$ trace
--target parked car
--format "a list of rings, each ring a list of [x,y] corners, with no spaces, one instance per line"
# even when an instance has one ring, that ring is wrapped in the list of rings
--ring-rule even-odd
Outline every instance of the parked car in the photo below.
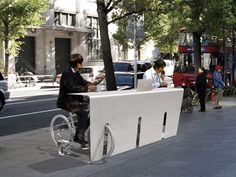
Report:
[[[134,67],[135,61],[133,60],[125,60],[123,61],[117,61],[113,62],[114,72],[120,71],[121,72],[130,72],[134,71]],[[137,72],[144,72],[150,68],[152,67],[152,66],[151,62],[143,60],[138,60],[137,63]]]
[[[179,87],[186,86],[193,88],[195,88],[195,81],[197,76],[195,72],[183,72],[179,69],[176,69],[176,70],[173,75],[173,80],[175,87]],[[208,70],[206,70],[207,76],[207,88],[211,88],[212,84],[213,74]]]
[[[86,66],[82,68],[80,72],[81,76],[86,80],[93,83],[94,82],[97,75],[103,70],[103,66]]]
[[[57,74],[56,77],[56,83],[59,84],[60,84],[61,74],[62,76],[61,72],[60,74]]]
[[[152,67],[152,63],[150,61],[144,60],[138,60],[137,63],[137,72],[144,72]],[[130,61],[131,64],[134,71],[134,67],[135,61]]]
[[[114,72],[118,72],[116,71],[121,72],[128,72],[133,71],[133,68],[130,62],[128,61],[117,61],[113,62],[113,64]]]
[[[9,99],[10,95],[10,92],[8,90],[8,85],[6,81],[0,72],[0,111],[2,110],[5,104],[5,100],[8,99]]]

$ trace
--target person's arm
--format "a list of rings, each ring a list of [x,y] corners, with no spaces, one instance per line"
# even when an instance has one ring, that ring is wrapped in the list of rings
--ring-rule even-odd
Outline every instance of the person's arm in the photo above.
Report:
[[[216,73],[214,77],[215,81],[220,85],[223,87],[225,86],[225,83],[223,81],[220,73]]]
[[[157,88],[161,86],[162,85],[158,82],[156,82],[152,84],[152,88]]]

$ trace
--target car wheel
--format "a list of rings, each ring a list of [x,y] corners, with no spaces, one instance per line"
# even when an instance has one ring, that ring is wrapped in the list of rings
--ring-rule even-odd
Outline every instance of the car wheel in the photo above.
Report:
[[[0,110],[1,112],[5,103],[5,101],[3,97],[0,97]]]

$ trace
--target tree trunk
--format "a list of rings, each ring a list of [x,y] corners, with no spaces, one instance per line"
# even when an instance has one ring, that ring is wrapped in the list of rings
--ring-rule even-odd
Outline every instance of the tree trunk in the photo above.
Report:
[[[102,52],[105,70],[106,78],[106,86],[108,91],[113,90],[117,90],[116,82],[115,78],[113,65],[111,51],[110,42],[108,32],[108,24],[107,17],[104,0],[97,0],[97,9],[99,21],[100,29],[101,40]]]
[[[8,52],[9,42],[6,38],[6,40],[4,40],[5,52],[5,61],[4,72],[4,76],[7,77],[8,75],[9,61],[9,53]]]
[[[197,72],[199,67],[201,66],[201,48],[200,37],[200,33],[198,32],[193,32],[193,37],[194,53],[194,60],[195,72]]]

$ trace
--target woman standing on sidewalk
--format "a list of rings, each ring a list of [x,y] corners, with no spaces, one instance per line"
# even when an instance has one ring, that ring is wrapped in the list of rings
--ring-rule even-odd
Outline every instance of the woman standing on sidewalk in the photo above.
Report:
[[[204,67],[200,66],[198,70],[198,74],[196,80],[196,90],[199,98],[200,104],[200,108],[199,112],[205,112],[205,103],[206,87],[206,73]]]

